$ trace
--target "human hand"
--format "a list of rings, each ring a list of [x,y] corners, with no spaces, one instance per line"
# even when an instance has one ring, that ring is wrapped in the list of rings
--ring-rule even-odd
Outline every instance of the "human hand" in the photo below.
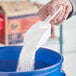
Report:
[[[57,10],[57,6],[58,8],[61,4],[62,6],[62,10],[55,16],[51,22],[51,24],[59,25],[60,24],[65,20],[66,20],[69,15],[72,11],[72,6],[70,1],[68,0],[53,0],[47,4],[39,10],[38,15],[42,18],[40,19],[45,20],[49,14],[50,15],[52,16]]]

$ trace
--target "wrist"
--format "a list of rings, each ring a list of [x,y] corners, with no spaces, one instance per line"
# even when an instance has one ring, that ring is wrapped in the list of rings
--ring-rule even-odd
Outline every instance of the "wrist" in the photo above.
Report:
[[[72,6],[72,10],[70,16],[72,16],[76,15],[76,4],[75,6],[76,0],[69,0]]]
[[[71,4],[72,9],[67,18],[68,19],[69,18],[73,15],[74,11],[73,5],[71,1],[69,0]]]

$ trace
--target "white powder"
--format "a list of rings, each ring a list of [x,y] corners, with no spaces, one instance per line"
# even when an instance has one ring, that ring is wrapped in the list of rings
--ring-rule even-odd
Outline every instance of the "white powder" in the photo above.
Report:
[[[41,22],[37,22],[34,26],[33,24],[33,28],[32,26],[31,28],[26,34],[24,38],[24,45],[21,52],[18,63],[18,66],[16,71],[19,72],[30,71],[34,69],[34,65],[35,53],[38,48],[47,41],[50,36],[51,25],[50,24],[43,21],[39,21]]]

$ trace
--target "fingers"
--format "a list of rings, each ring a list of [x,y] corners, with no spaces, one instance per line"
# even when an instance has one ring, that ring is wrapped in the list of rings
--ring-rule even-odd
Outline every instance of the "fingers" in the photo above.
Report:
[[[65,6],[63,6],[62,10],[56,15],[54,24],[56,25],[60,24],[64,19],[65,21],[64,17],[65,11]]]
[[[56,6],[58,5],[54,2],[52,2],[48,4],[48,12],[50,15],[54,15],[56,11]]]
[[[55,1],[57,0],[53,0],[47,4],[42,8],[39,10],[38,15],[42,18],[40,19],[45,20],[46,19],[48,15],[52,15],[50,16],[54,15],[57,10],[57,6],[59,5],[63,5],[63,7],[62,11],[57,14],[51,22],[51,24],[59,25],[60,24],[66,19],[67,19],[67,18],[69,15],[72,9],[72,7],[69,1],[70,0],[67,0],[67,3],[66,0],[59,0]]]
[[[52,23],[56,24],[54,25],[59,25],[65,20],[66,20],[71,10],[69,6],[63,6],[63,10],[60,12],[59,12],[58,16],[57,14]]]
[[[38,13],[37,13],[42,20],[46,19],[46,18],[48,15],[48,10],[47,6],[45,6],[39,10]]]
[[[55,24],[55,25],[59,25],[63,22],[65,21],[63,20],[66,20],[70,13],[71,9],[69,6],[66,6],[63,11],[65,13],[62,14],[62,18],[60,15],[61,19],[56,23]]]
[[[64,17],[66,20],[69,15],[71,11],[71,8],[68,6],[67,5]]]
[[[46,13],[47,12],[39,12],[38,14],[42,20],[45,20],[47,16]]]
[[[60,22],[64,16],[65,12],[65,7],[64,5],[61,11],[60,11],[56,17],[57,21]]]
[[[54,24],[59,25],[60,24],[65,20],[66,20],[70,13],[71,9],[69,6],[66,6],[63,11],[65,13],[61,15],[64,15],[62,17],[60,16],[62,19],[61,19],[56,23]]]
[[[60,25],[63,21],[64,23],[65,18],[61,18],[63,19],[55,24],[56,25]]]

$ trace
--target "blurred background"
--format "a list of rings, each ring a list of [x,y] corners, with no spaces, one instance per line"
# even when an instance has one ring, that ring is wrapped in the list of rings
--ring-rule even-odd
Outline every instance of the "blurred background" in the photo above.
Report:
[[[44,5],[50,1],[51,0],[2,0],[2,1],[0,0],[0,46],[6,46],[10,45],[8,46],[15,45],[13,46],[18,45],[16,46],[21,45],[23,45],[23,39],[25,34],[33,25],[35,23],[40,20],[40,19],[37,14],[36,14],[39,9]],[[63,68],[66,74],[66,76],[74,76],[76,75],[75,71],[76,67],[76,58],[75,60],[76,56],[76,16],[74,16],[70,18],[64,22],[64,23],[59,26],[51,25],[53,26],[49,29],[52,29],[50,38],[49,39],[42,47],[44,47],[55,50],[63,55],[64,59]]]

